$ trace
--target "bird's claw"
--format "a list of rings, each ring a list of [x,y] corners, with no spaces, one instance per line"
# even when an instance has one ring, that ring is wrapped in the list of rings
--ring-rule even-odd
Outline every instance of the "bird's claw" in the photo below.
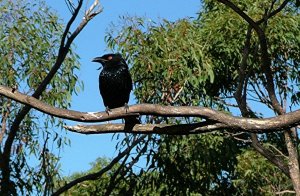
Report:
[[[108,115],[110,114],[108,113],[112,111],[110,109],[107,105],[105,110]]]
[[[125,103],[124,106],[124,108],[126,112],[127,113],[129,109],[128,103]]]

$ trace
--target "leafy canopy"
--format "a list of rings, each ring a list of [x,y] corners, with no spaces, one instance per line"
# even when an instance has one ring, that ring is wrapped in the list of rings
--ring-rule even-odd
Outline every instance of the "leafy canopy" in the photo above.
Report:
[[[1,55],[0,64],[0,84],[12,87],[16,87],[18,91],[31,95],[50,70],[56,59],[63,29],[62,21],[60,21],[55,13],[41,1],[35,1],[19,0],[17,1],[0,1],[0,20],[2,21],[0,27],[0,51]],[[61,148],[63,143],[67,142],[66,138],[60,136],[59,132],[64,122],[47,115],[42,115],[35,111],[31,111],[22,122],[16,139],[13,144],[13,150],[10,167],[12,174],[12,180],[15,186],[15,191],[23,193],[32,193],[34,190],[39,192],[43,189],[47,191],[51,189],[54,176],[58,174],[58,167],[57,162],[59,157],[53,153],[54,146]],[[78,55],[71,50],[62,66],[43,94],[41,100],[53,106],[65,108],[69,107],[71,103],[71,95],[78,92],[82,88],[82,84],[78,82],[78,78],[75,71],[79,69]],[[1,113],[0,117],[1,123],[1,135],[0,146],[3,148],[11,126],[16,116],[22,105],[0,96]]]
[[[243,51],[249,25],[231,9],[218,2],[208,0],[203,2],[203,7],[199,14],[197,19],[183,19],[175,22],[163,21],[157,23],[137,17],[122,17],[119,25],[113,25],[106,38],[109,48],[126,56],[128,61],[132,66],[131,70],[135,83],[135,94],[138,102],[172,105],[194,105],[207,106],[237,114],[242,113],[236,106],[235,93],[238,87]],[[218,134],[209,135],[180,137],[170,136],[152,136],[157,145],[156,152],[148,154],[153,162],[149,166],[156,166],[149,171],[159,171],[160,182],[167,183],[167,194],[182,193],[187,190],[217,194],[225,190],[235,192],[245,193],[250,184],[246,183],[238,189],[242,179],[251,181],[243,172],[249,172],[245,162],[253,156],[259,156],[249,151],[249,134],[240,134],[238,138],[245,142],[239,142],[231,138],[222,140]],[[259,24],[266,34],[271,62],[271,69],[274,76],[275,90],[282,105],[291,104],[286,109],[290,108],[299,101],[299,82],[300,34],[299,29],[300,17],[296,7],[292,4],[288,4],[287,7],[264,23]],[[260,60],[260,47],[257,35],[252,29],[249,50],[249,56],[243,71],[247,77],[245,89],[247,105],[253,112],[253,117],[269,116],[270,112],[274,112],[270,104],[264,85],[266,82]],[[263,19],[266,10],[272,7],[272,2],[266,1],[231,1],[256,21]],[[277,154],[273,147],[286,153],[282,132],[272,134],[261,134],[259,138],[260,142],[267,142],[264,147]],[[255,181],[258,187],[262,186],[265,191],[275,193],[275,189],[270,189],[273,185],[277,191],[284,190],[289,186],[281,186],[277,184],[279,178],[282,184],[290,184],[289,180],[281,173],[276,178],[271,176],[265,181]],[[274,171],[274,167],[268,163],[266,159],[259,157],[261,159],[250,170],[259,178]],[[149,117],[145,120],[150,123],[164,121],[172,123],[177,121]],[[283,1],[277,1],[273,4],[273,10],[279,7]],[[266,173],[254,171],[263,171],[257,167],[269,168]],[[182,122],[200,119],[175,119]],[[204,184],[199,191],[193,183],[200,185]],[[204,157],[196,158],[203,153]],[[215,149],[210,151],[210,145]]]

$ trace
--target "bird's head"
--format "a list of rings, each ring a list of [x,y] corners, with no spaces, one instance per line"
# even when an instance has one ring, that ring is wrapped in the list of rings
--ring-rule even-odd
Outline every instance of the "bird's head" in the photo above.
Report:
[[[121,55],[122,54],[116,53],[118,54],[106,54],[100,57],[97,57],[92,60],[92,62],[96,62],[101,63],[103,67],[108,66],[112,66],[117,65],[121,63],[125,62]]]

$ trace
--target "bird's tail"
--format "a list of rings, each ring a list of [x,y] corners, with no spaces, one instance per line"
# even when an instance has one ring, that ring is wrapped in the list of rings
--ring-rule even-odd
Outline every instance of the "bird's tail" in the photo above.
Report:
[[[124,118],[125,122],[125,126],[127,124],[131,124],[135,125],[136,124],[140,124],[141,123],[138,117],[139,116],[131,116]]]
[[[139,120],[138,116],[130,116],[125,118],[124,117],[125,123],[125,130],[132,130],[135,125],[137,124],[141,124],[140,120]]]

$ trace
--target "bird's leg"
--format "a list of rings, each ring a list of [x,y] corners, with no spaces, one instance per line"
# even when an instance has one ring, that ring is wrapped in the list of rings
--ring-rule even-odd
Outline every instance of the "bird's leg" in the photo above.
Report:
[[[109,107],[107,105],[105,110],[108,115],[109,115],[110,110],[111,111]]]
[[[111,113],[111,110],[110,109],[107,105],[105,110],[107,114],[108,116],[110,111]],[[108,121],[107,120],[107,124],[110,124],[112,122]]]
[[[124,108],[126,112],[127,113],[129,109],[128,103],[125,103],[124,106]]]

